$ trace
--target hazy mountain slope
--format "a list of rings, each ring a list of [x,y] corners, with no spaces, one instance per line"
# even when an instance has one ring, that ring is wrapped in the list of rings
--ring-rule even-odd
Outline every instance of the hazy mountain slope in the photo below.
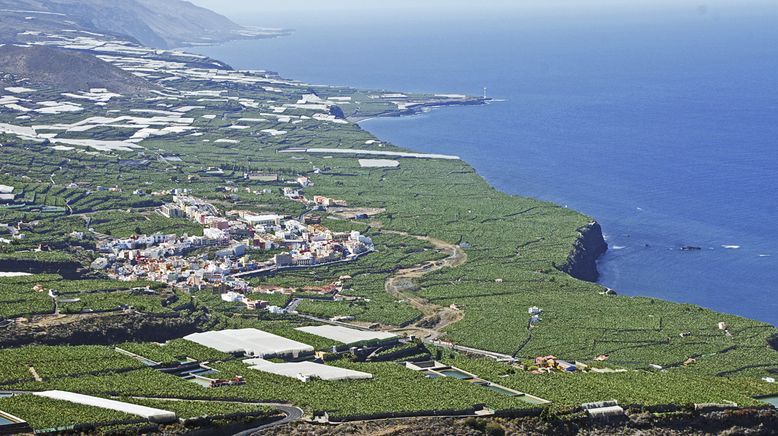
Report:
[[[0,0],[0,35],[9,36],[22,31],[36,30],[40,27],[50,28],[50,22],[59,20],[65,28],[77,28],[95,32],[126,35],[147,46],[161,48],[169,48],[200,43],[209,43],[252,36],[273,36],[272,32],[267,34],[254,32],[235,23],[221,15],[183,0]]]
[[[86,91],[92,88],[105,88],[124,95],[143,95],[158,87],[143,79],[116,67],[94,56],[82,52],[41,46],[23,47],[5,45],[0,48],[0,73],[13,75],[19,78],[27,78],[30,83],[54,88],[60,91]]]

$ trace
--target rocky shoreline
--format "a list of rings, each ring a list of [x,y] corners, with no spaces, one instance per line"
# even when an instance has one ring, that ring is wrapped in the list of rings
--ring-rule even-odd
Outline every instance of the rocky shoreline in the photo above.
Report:
[[[576,240],[565,264],[559,267],[559,269],[578,279],[590,282],[596,282],[599,278],[599,272],[597,268],[597,261],[608,249],[608,245],[604,238],[600,224],[594,221],[577,230],[581,236]]]

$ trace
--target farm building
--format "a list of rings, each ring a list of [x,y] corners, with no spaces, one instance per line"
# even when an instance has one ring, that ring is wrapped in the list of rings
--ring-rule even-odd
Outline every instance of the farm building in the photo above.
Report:
[[[395,334],[378,331],[365,331],[341,326],[327,325],[309,326],[296,328],[296,330],[340,342],[344,344],[351,344],[361,342],[376,340],[387,340],[397,338]]]
[[[268,182],[276,182],[280,179],[278,174],[270,173],[252,172],[248,172],[244,174],[244,178],[251,181]]]
[[[290,356],[296,358],[303,354],[313,353],[314,347],[257,329],[247,328],[245,329],[235,329],[191,334],[183,338],[185,339],[222,352],[231,353],[246,353],[247,355],[259,357]]]
[[[151,422],[160,423],[165,423],[177,421],[176,413],[154,408],[97,397],[69,392],[55,390],[33,393],[37,396],[89,406],[112,410],[133,415],[139,416]]]
[[[606,420],[615,419],[619,419],[624,417],[624,409],[618,405],[618,402],[614,400],[608,400],[610,401],[605,401],[582,404],[581,408],[586,411],[587,415],[592,419]]]
[[[275,363],[260,359],[250,359],[243,362],[249,365],[249,368],[260,371],[288,377],[297,378],[302,381],[306,382],[312,379],[318,379],[331,381],[340,380],[371,379],[373,374],[310,362]]]

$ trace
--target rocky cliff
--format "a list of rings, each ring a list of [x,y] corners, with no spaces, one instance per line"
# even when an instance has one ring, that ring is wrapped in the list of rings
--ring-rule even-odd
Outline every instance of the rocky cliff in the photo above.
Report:
[[[560,267],[561,270],[578,279],[592,282],[596,282],[600,276],[597,267],[597,259],[606,252],[608,248],[603,236],[601,226],[595,220],[585,226],[578,229],[580,236],[576,241],[571,251],[565,264]]]
[[[19,323],[10,325],[0,329],[0,347],[16,347],[28,345],[110,345],[129,341],[146,342],[162,342],[184,336],[196,332],[199,324],[203,319],[188,314],[167,316],[139,313],[99,314],[68,317],[47,322]]]

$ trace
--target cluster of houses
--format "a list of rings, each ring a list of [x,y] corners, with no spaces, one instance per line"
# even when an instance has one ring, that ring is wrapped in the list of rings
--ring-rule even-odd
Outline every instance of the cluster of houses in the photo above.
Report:
[[[150,280],[189,290],[198,290],[204,287],[226,285],[231,290],[244,293],[249,287],[240,277],[247,275],[273,272],[279,269],[312,266],[352,260],[375,249],[372,240],[358,232],[342,233],[333,232],[317,223],[307,224],[275,214],[260,215],[245,211],[229,211],[224,216],[210,203],[188,195],[175,195],[172,203],[161,206],[159,212],[167,217],[189,219],[204,226],[203,236],[194,236],[169,234],[135,235],[131,237],[102,240],[96,246],[101,255],[92,265],[94,269],[105,270],[111,277],[121,280]],[[248,254],[269,250],[285,250],[267,260],[258,262]]]
[[[253,310],[264,309],[272,313],[280,314],[286,310],[279,307],[270,305],[268,301],[262,299],[262,297],[274,294],[278,294],[290,296],[297,294],[309,299],[323,299],[337,301],[370,301],[361,297],[344,295],[340,294],[346,286],[346,282],[352,278],[349,276],[342,276],[339,280],[333,283],[327,285],[315,287],[306,287],[299,289],[287,288],[269,285],[261,285],[251,288],[244,286],[231,287],[229,291],[221,293],[221,299],[226,302],[233,303],[241,303],[245,305],[247,310]],[[218,292],[218,288],[213,290]]]
[[[255,300],[250,298],[246,295],[242,293],[234,291],[228,291],[228,292],[221,294],[221,299],[226,302],[235,303],[241,303],[245,304],[246,308],[250,310],[255,310],[259,309],[268,308],[268,302],[263,300]]]
[[[303,203],[321,210],[325,210],[330,207],[347,207],[347,203],[345,200],[335,199],[319,195],[314,196],[312,200],[306,198],[302,189],[295,187],[284,187],[282,190],[284,198]],[[309,178],[302,176],[297,179],[297,183],[303,188],[305,188],[313,185]]]
[[[8,233],[13,239],[17,240],[21,240],[26,239],[25,231],[32,231],[34,227],[32,223],[19,222],[16,224],[0,224],[0,232],[4,233]],[[12,241],[5,238],[0,238],[0,243],[10,244]]]
[[[588,366],[579,362],[572,363],[558,358],[552,355],[540,356],[535,358],[534,365],[537,369],[533,369],[531,373],[538,374],[557,371],[566,372],[575,372]]]

